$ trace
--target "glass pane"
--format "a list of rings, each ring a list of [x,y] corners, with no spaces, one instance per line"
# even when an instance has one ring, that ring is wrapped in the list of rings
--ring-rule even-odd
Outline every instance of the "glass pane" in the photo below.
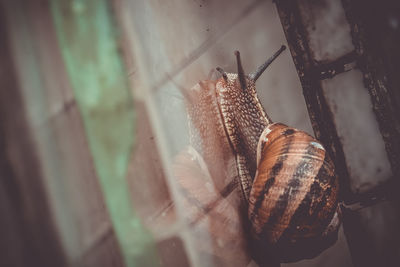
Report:
[[[286,42],[273,2],[263,1],[207,1],[195,2],[170,1],[161,4],[157,1],[138,1],[122,0],[117,2],[117,13],[123,28],[125,41],[129,43],[126,54],[132,54],[132,73],[133,89],[138,100],[143,101],[144,107],[138,117],[147,114],[151,129],[138,138],[138,154],[144,156],[155,153],[153,164],[137,159],[141,166],[133,167],[130,177],[132,194],[147,201],[140,208],[141,214],[157,240],[163,243],[177,235],[181,239],[192,266],[246,266],[251,263],[240,204],[238,189],[234,182],[238,174],[234,156],[227,147],[226,139],[217,134],[211,104],[201,104],[203,108],[199,114],[194,115],[192,98],[198,105],[201,97],[210,98],[214,96],[199,93],[198,81],[220,78],[215,72],[209,72],[219,66],[228,72],[237,72],[234,50],[240,50],[245,71],[251,73]],[[266,72],[257,82],[258,93],[263,105],[274,121],[280,121],[312,133],[299,81],[289,52],[285,52]],[[207,135],[202,136],[198,124],[207,128]],[[146,189],[141,193],[135,190],[140,183]],[[182,257],[176,250],[170,257]],[[166,185],[170,194],[165,193]],[[155,140],[148,140],[153,135]],[[140,173],[135,172],[139,167]]]

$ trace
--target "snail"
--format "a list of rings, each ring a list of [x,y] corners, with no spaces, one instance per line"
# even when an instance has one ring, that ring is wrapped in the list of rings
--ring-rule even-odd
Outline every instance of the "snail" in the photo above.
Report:
[[[281,123],[274,123],[267,114],[259,101],[255,86],[257,80],[266,69],[287,47],[283,46],[253,73],[246,75],[243,69],[239,52],[235,51],[238,73],[228,73],[220,68],[215,68],[223,76],[215,81],[200,81],[194,90],[198,92],[207,92],[205,97],[192,102],[193,107],[189,113],[194,120],[194,126],[198,129],[201,148],[206,155],[205,160],[215,161],[223,157],[228,149],[234,156],[237,182],[242,202],[243,215],[247,217],[245,226],[249,233],[250,250],[253,257],[260,265],[264,265],[273,258],[278,262],[291,262],[314,257],[333,244],[337,239],[337,234],[340,223],[340,214],[338,204],[338,193],[339,185],[332,161],[321,143],[309,134]],[[210,140],[209,125],[203,121],[215,115],[215,134],[224,139],[219,154],[207,152],[208,146],[215,146]]]

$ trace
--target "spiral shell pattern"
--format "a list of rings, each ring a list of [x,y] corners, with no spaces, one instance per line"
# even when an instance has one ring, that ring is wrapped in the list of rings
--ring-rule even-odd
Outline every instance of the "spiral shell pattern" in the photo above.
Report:
[[[260,138],[257,154],[257,173],[250,193],[248,214],[254,239],[270,249],[282,254],[282,262],[287,262],[315,256],[319,249],[315,250],[315,247],[323,247],[321,243],[325,230],[333,219],[338,206],[338,182],[333,165],[322,145],[314,138],[306,133],[279,123],[273,123],[266,128]],[[284,254],[280,249],[285,250]],[[337,226],[333,231],[337,231]]]

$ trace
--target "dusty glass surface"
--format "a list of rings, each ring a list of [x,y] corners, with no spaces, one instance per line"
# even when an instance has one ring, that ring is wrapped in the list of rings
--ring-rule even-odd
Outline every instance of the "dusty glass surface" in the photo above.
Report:
[[[132,70],[136,100],[143,103],[143,110],[148,116],[147,134],[137,136],[141,152],[150,153],[144,144],[148,143],[152,156],[147,159],[159,160],[160,171],[136,157],[136,165],[131,167],[132,194],[150,201],[138,209],[158,242],[169,244],[166,240],[180,236],[191,266],[245,266],[251,263],[239,205],[239,196],[232,185],[237,172],[234,166],[234,156],[224,150],[226,143],[210,125],[206,138],[209,146],[198,146],[199,133],[196,123],[212,124],[213,117],[205,115],[202,119],[190,115],[191,104],[186,97],[200,98],[198,81],[219,78],[220,74],[211,71],[218,66],[229,72],[236,72],[236,62],[233,51],[240,50],[244,67],[247,73],[252,72],[286,42],[273,1],[193,1],[189,2],[171,1],[162,4],[158,1],[139,1],[119,0],[119,8],[124,34],[128,41],[134,63]],[[299,81],[289,51],[285,51],[257,81],[257,92],[264,107],[272,119],[313,133],[305,105]],[[151,183],[152,187],[144,185],[146,194],[135,191],[138,180]],[[171,256],[182,257],[176,250]],[[135,169],[141,174],[135,176]]]

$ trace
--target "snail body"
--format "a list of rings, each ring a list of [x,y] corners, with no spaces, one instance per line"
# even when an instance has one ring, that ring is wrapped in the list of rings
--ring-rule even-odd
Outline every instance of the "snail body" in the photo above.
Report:
[[[242,201],[243,213],[247,218],[247,226],[250,238],[250,249],[254,259],[261,264],[269,257],[273,257],[279,262],[291,262],[306,258],[313,258],[336,241],[338,228],[340,223],[338,211],[338,181],[331,160],[320,142],[308,134],[280,123],[273,123],[259,101],[254,83],[265,70],[286,47],[282,46],[278,51],[252,74],[246,75],[243,70],[239,52],[235,52],[239,73],[226,73],[220,68],[216,68],[223,76],[215,81],[204,81],[199,83],[201,90],[213,91],[215,98],[211,108],[217,116],[217,132],[225,137],[227,145],[235,156],[238,184]],[[201,133],[203,127],[198,127]],[[206,135],[203,130],[204,139]]]

